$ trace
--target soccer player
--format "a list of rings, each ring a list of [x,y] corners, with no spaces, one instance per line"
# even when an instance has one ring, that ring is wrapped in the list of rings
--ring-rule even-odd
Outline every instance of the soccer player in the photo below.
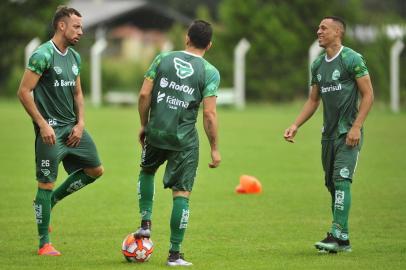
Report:
[[[193,264],[185,260],[180,250],[189,217],[189,196],[192,190],[198,164],[199,152],[198,134],[195,125],[200,103],[203,103],[203,123],[211,148],[211,157],[210,168],[215,168],[220,165],[221,158],[218,147],[216,99],[220,78],[219,71],[202,57],[211,46],[212,29],[210,24],[202,20],[196,20],[189,27],[186,39],[186,49],[182,51],[176,51],[161,53],[154,60],[146,74],[139,96],[138,108],[141,126],[139,133],[139,141],[143,147],[138,184],[139,205],[141,217],[141,226],[135,234],[135,238],[150,237],[152,208],[154,195],[154,174],[160,166],[167,161],[163,183],[165,188],[172,188],[173,200],[173,205],[170,223],[171,234],[167,266],[188,266]]]
[[[324,119],[322,133],[322,162],[325,175],[325,184],[331,195],[332,201],[331,207],[333,215],[333,220],[331,229],[326,238],[316,243],[315,247],[320,251],[326,252],[351,251],[348,222],[351,200],[351,185],[363,139],[363,132],[362,127],[373,102],[373,90],[369,74],[363,58],[360,54],[349,48],[342,45],[342,41],[345,31],[345,23],[340,17],[330,16],[323,19],[320,24],[317,33],[319,44],[326,51],[314,61],[311,67],[312,78],[310,95],[302,110],[292,125],[284,132],[285,141],[293,142],[299,127],[311,117],[318,107],[321,98],[323,103],[323,113]],[[359,95],[361,99],[358,107]]]
[[[34,203],[34,207],[39,237],[39,255],[57,256],[62,254],[50,243],[48,230],[50,221],[51,210],[58,201],[93,182],[103,174],[103,168],[99,159],[95,144],[84,128],[84,102],[81,85],[80,76],[81,59],[78,53],[71,48],[79,41],[83,33],[82,28],[82,16],[76,9],[60,6],[56,11],[53,20],[54,36],[34,51],[30,58],[18,91],[18,96],[22,104],[33,121],[35,133],[35,144],[36,178],[38,182],[38,188]],[[58,166],[61,160],[69,176],[57,189],[53,191],[58,172]]]

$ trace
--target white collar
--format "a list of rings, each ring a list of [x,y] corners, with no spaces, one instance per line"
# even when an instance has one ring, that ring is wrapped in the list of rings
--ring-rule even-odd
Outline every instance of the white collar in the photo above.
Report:
[[[343,50],[344,46],[341,46],[340,50],[338,51],[336,55],[329,59],[327,57],[327,53],[325,56],[325,61],[327,62],[331,62],[336,58],[338,57],[342,50]]]
[[[203,58],[202,57],[202,56],[195,54],[192,53],[184,50],[183,52],[182,50],[183,53],[197,57]]]
[[[59,54],[62,56],[66,56],[68,52],[69,48],[68,47],[65,53],[62,53],[57,47],[51,39],[50,41],[54,48],[57,52]]]

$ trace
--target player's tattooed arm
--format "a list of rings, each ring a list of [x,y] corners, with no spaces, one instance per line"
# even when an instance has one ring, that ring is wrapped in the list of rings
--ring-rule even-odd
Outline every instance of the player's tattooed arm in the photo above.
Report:
[[[221,157],[220,153],[218,149],[218,125],[217,121],[216,102],[216,96],[211,96],[203,99],[203,120],[204,128],[210,144],[211,150],[211,154],[212,162],[208,163],[210,168],[214,168],[218,167],[221,161]]]

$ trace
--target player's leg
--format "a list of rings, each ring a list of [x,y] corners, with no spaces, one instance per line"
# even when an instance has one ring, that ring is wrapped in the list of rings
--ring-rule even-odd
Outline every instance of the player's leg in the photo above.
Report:
[[[334,217],[334,197],[335,189],[333,179],[334,164],[335,154],[334,140],[322,140],[322,154],[321,156],[323,168],[325,175],[325,185],[331,195],[331,205],[330,203],[332,214],[333,219]],[[322,240],[315,243],[315,248],[322,252],[329,251],[334,251],[338,249],[338,243],[331,234],[332,233],[327,233],[327,237]]]
[[[170,223],[171,234],[170,237],[170,247],[167,265],[172,266],[188,266],[193,264],[185,260],[182,253],[180,253],[181,247],[188,224],[189,218],[189,197],[192,190],[198,164],[198,148],[193,149],[181,152],[172,152],[168,160],[168,164],[165,172],[164,183],[165,188],[171,188],[173,195],[173,204]]]
[[[159,167],[165,160],[167,151],[145,144],[142,152],[141,159],[141,168],[140,173],[138,179],[138,191],[139,207],[139,211],[141,215],[141,225],[139,229],[135,232],[135,237],[138,238],[144,237],[149,238],[151,234],[151,224],[154,195],[155,193],[154,177],[156,171]]]
[[[47,145],[43,143],[42,139],[39,135],[39,130],[36,133],[35,149],[36,165],[36,176],[38,183],[37,193],[33,203],[35,214],[39,238],[39,247],[38,254],[43,255],[56,256],[61,255],[59,251],[55,250],[51,244],[48,230],[51,216],[51,199],[52,191],[54,187],[54,183],[57,177],[59,160],[58,155],[59,151],[58,132],[55,131],[57,137],[56,144],[52,146]]]
[[[334,215],[334,219],[331,230],[332,235],[339,240],[339,251],[350,251],[351,249],[349,238],[348,222],[351,205],[351,185],[356,166],[358,159],[361,146],[352,147],[345,145],[345,136],[342,136],[337,143],[336,148],[336,157],[333,176],[334,180],[335,190]]]
[[[84,130],[80,143],[77,147],[70,147],[64,146],[68,154],[63,158],[63,164],[65,169],[69,174],[67,178],[52,194],[51,206],[54,207],[56,203],[71,194],[92,183],[104,173],[104,169],[100,161],[95,144],[88,133]]]

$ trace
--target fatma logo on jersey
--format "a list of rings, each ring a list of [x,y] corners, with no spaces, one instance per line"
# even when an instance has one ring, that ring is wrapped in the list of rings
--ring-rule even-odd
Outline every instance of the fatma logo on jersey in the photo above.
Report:
[[[183,60],[176,57],[173,59],[175,68],[177,71],[176,75],[180,78],[182,79],[186,78],[190,76],[194,73],[194,70],[191,64]]]
[[[164,93],[161,94],[160,90],[158,93],[157,99],[157,103],[161,102],[164,98],[166,94]]]

